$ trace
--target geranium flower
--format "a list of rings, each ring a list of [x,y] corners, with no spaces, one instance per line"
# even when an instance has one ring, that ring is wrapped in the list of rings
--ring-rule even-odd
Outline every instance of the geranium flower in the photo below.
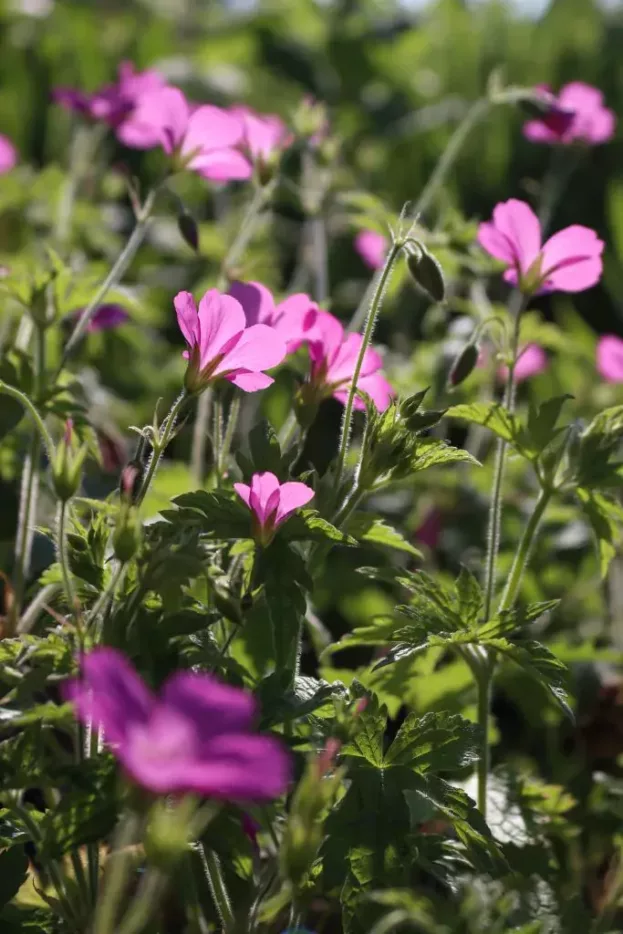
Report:
[[[127,321],[129,317],[128,313],[122,306],[115,303],[101,304],[95,312],[89,323],[87,330],[89,333],[116,328]],[[86,309],[80,309],[73,313],[71,317],[80,318]]]
[[[551,112],[527,122],[523,129],[524,135],[533,142],[568,144],[579,141],[591,144],[598,144],[606,142],[613,136],[615,127],[615,114],[603,105],[603,94],[597,89],[582,82],[573,82],[564,86],[556,97],[547,86],[540,86],[540,90],[551,97],[555,106]]]
[[[260,114],[245,106],[239,105],[229,108],[229,113],[239,120],[242,128],[242,147],[254,163],[261,162],[266,164],[279,154],[291,139],[291,135],[283,121],[278,116],[271,114]]]
[[[80,720],[103,730],[104,738],[132,781],[156,794],[194,793],[228,801],[259,801],[272,799],[284,791],[289,780],[290,764],[286,750],[276,738],[254,734],[252,723],[257,710],[253,697],[206,674],[179,672],[168,678],[158,696],[152,693],[122,653],[110,648],[99,647],[84,655],[81,665],[82,678],[69,681],[65,693]]]
[[[353,333],[345,337],[343,328],[340,322],[328,312],[318,311],[314,332],[309,340],[309,349],[311,364],[310,385],[319,398],[332,396],[342,403],[346,402],[363,338],[361,334]],[[384,411],[388,406],[394,394],[392,387],[381,373],[382,359],[374,349],[368,348],[365,353],[361,370],[357,384],[357,388],[368,394],[379,411]],[[354,407],[364,411],[365,405],[359,396],[355,396]]]
[[[17,152],[15,147],[9,138],[2,134],[0,134],[0,174],[4,174],[10,171],[15,165],[17,161]]]
[[[371,230],[365,230],[358,233],[354,242],[356,250],[364,262],[369,268],[378,269],[383,266],[388,246],[388,241],[383,235]]]
[[[133,114],[133,124],[136,133],[152,134],[168,155],[173,156],[178,164],[214,181],[224,181],[249,178],[252,171],[251,165],[236,147],[242,142],[243,132],[240,120],[227,111],[212,105],[199,106],[193,109],[180,90],[170,87],[165,87],[142,96]]]
[[[293,353],[307,340],[311,337],[319,308],[309,296],[303,293],[295,293],[276,305],[271,291],[259,282],[246,283],[235,281],[230,286],[229,293],[240,302],[246,317],[247,327],[259,323],[269,325],[286,341],[287,353]]]
[[[303,482],[289,481],[282,484],[272,472],[254,473],[250,486],[243,483],[234,483],[234,489],[253,514],[255,537],[264,544],[268,544],[278,527],[297,509],[307,504],[314,497],[314,491]]]
[[[527,294],[543,293],[552,291],[577,292],[590,288],[599,281],[602,271],[601,255],[605,246],[592,229],[579,225],[573,225],[556,233],[543,244],[539,220],[527,203],[514,199],[496,205],[493,214],[493,221],[480,224],[477,241],[491,255],[505,263],[509,267],[504,274],[505,280],[518,286]]]
[[[143,149],[158,145],[159,138],[154,128],[135,121],[134,114],[140,99],[145,95],[166,87],[165,78],[157,70],[149,69],[143,72],[137,72],[131,62],[122,62],[119,67],[118,80],[115,84],[107,85],[92,94],[69,88],[57,88],[52,93],[53,99],[62,106],[80,113],[93,120],[100,120],[113,127],[119,140],[129,147]]]
[[[178,323],[190,349],[184,354],[190,359],[184,383],[189,392],[199,392],[216,379],[225,379],[247,392],[264,389],[274,381],[262,371],[278,365],[286,355],[286,343],[273,329],[261,323],[248,327],[242,305],[233,297],[213,289],[207,291],[197,306],[190,292],[180,292],[174,300]]]
[[[615,335],[604,335],[598,340],[596,355],[596,362],[597,370],[601,377],[608,382],[616,383],[623,382],[623,340]]]
[[[523,348],[520,352],[514,368],[514,379],[517,384],[544,371],[548,365],[548,358],[546,352],[538,345],[534,344],[530,344]],[[509,372],[507,366],[501,366],[498,371],[498,376],[502,381],[506,381]]]

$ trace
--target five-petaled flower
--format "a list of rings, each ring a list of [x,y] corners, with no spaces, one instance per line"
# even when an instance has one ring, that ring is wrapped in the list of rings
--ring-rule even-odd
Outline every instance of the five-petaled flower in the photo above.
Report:
[[[311,366],[309,386],[312,395],[317,401],[332,396],[344,404],[347,400],[363,339],[360,333],[352,333],[345,337],[343,325],[329,312],[319,311],[309,343]],[[394,394],[392,387],[381,372],[382,358],[373,348],[366,348],[356,388],[367,394],[379,411],[384,411],[388,406]],[[355,396],[354,407],[360,410],[366,409],[361,397]]]
[[[596,355],[596,362],[597,370],[601,377],[608,382],[617,383],[623,382],[623,341],[620,337],[610,334],[601,337],[598,341]]]
[[[477,241],[487,252],[507,265],[504,278],[527,294],[532,294],[556,291],[579,292],[594,286],[601,277],[604,244],[592,229],[579,225],[573,225],[556,233],[543,244],[539,220],[527,203],[514,199],[496,205],[493,214],[493,221],[480,224]]]
[[[185,381],[186,389],[192,393],[200,392],[209,384],[219,379],[226,379],[244,391],[251,392],[266,388],[274,381],[262,371],[279,365],[286,355],[286,343],[276,331],[264,324],[248,326],[242,306],[233,296],[223,294],[215,288],[207,291],[197,306],[190,292],[179,292],[174,300],[178,324],[190,348],[185,353],[189,360]]]
[[[253,697],[244,691],[225,684],[210,675],[178,671],[167,680],[158,695],[153,694],[121,652],[100,646],[83,656],[81,663],[82,678],[69,681],[65,690],[66,697],[73,702],[78,719],[103,730],[104,738],[130,778],[138,785],[156,794],[194,793],[227,801],[259,801],[271,799],[283,793],[289,781],[290,763],[287,751],[276,738],[256,734],[252,728],[257,706]]]
[[[252,326],[259,323],[270,326],[285,340],[288,353],[293,353],[312,336],[313,328],[317,318],[318,307],[306,293],[296,293],[276,304],[272,294],[267,287],[257,282],[246,283],[235,281],[230,285],[229,292],[241,305],[246,316],[247,326]]]
[[[282,484],[272,472],[254,473],[250,485],[235,482],[234,487],[236,492],[252,512],[255,538],[262,544],[267,545],[273,537],[276,530],[295,510],[307,504],[314,497],[314,491],[303,482],[289,481]]]
[[[228,111],[240,122],[242,129],[242,147],[254,164],[267,165],[277,158],[292,137],[283,121],[278,116],[271,114],[259,114],[247,107],[237,104]]]
[[[528,121],[523,128],[524,135],[533,142],[556,144],[568,144],[579,141],[589,144],[598,144],[606,142],[613,136],[615,125],[615,114],[603,105],[603,94],[597,89],[582,82],[573,82],[564,86],[556,97],[546,85],[538,87],[554,105],[549,112],[538,118]]]
[[[354,242],[355,248],[365,264],[372,269],[378,269],[383,266],[388,246],[387,238],[380,234],[372,230],[363,230],[358,233]]]
[[[224,181],[249,178],[252,171],[251,165],[237,148],[243,138],[242,124],[236,116],[218,107],[211,105],[193,107],[178,88],[166,87],[141,96],[133,116],[133,123],[138,128],[143,128],[146,134],[152,134],[168,155],[172,157],[178,168],[186,168],[214,181]]]

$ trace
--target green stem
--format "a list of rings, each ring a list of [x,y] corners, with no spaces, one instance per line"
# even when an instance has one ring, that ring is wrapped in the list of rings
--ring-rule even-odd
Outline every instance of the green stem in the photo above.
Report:
[[[72,577],[67,549],[67,533],[66,529],[68,514],[68,503],[65,501],[60,501],[58,508],[57,531],[57,555],[61,570],[66,599],[75,624],[79,627],[79,617],[76,604],[76,597]]]
[[[237,426],[240,411],[241,401],[240,396],[236,393],[231,401],[225,425],[225,431],[222,443],[220,455],[219,476],[222,476],[227,467],[227,462]]]
[[[164,422],[159,438],[155,442],[152,456],[150,460],[135,504],[138,506],[143,502],[156,473],[158,467],[162,456],[170,441],[178,418],[182,410],[188,399],[186,391],[182,390],[172,407]]]
[[[370,345],[377,317],[394,264],[402,248],[401,241],[395,241],[392,245],[378,279],[366,320],[362,341],[350,384],[343,417],[335,480],[335,487],[339,490],[348,452],[357,384],[361,371],[365,355]]]
[[[518,547],[499,607],[498,614],[512,608],[518,595],[522,580],[536,536],[540,522],[552,496],[554,490],[548,486],[541,489],[534,509],[528,521]]]
[[[206,877],[217,911],[222,923],[225,934],[234,930],[235,924],[235,918],[219,860],[213,850],[205,848],[203,844],[199,844],[198,847]]]
[[[93,934],[113,934],[117,931],[116,922],[118,908],[128,881],[128,872],[132,858],[128,850],[129,846],[134,842],[138,828],[138,819],[136,815],[130,814],[121,822],[116,832],[114,844],[107,861],[103,889],[96,905]]]
[[[489,739],[488,735],[489,731],[490,707],[492,679],[492,671],[489,665],[485,665],[476,679],[478,694],[478,703],[477,712],[481,746],[477,772],[477,803],[482,816],[486,821],[487,807],[487,789],[490,760]]]
[[[198,398],[194,425],[191,449],[191,472],[195,481],[199,486],[203,485],[205,474],[205,444],[211,411],[212,393],[210,389],[206,389]]]
[[[149,922],[156,908],[161,900],[166,879],[162,872],[152,867],[148,869],[146,874],[142,880],[138,891],[126,915],[117,929],[116,934],[140,934]]]
[[[212,405],[213,415],[212,445],[213,449],[213,461],[217,488],[220,486],[221,478],[222,453],[223,441],[223,415],[222,400],[217,387],[213,395],[213,401]]]
[[[110,289],[117,285],[123,276],[143,241],[150,224],[151,216],[159,189],[154,187],[149,193],[137,217],[137,222],[131,235],[106,277],[80,317],[64,349],[56,374],[57,377],[73,351],[87,331],[89,325],[99,306]]]

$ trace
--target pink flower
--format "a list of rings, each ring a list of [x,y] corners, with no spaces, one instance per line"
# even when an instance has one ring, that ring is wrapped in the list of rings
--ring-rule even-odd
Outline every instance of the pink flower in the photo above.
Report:
[[[200,106],[193,109],[180,90],[170,87],[165,87],[142,96],[132,117],[135,133],[156,138],[167,154],[173,156],[178,163],[212,181],[224,181],[249,178],[252,170],[249,161],[235,148],[242,140],[242,127],[239,119],[222,109],[211,105]]]
[[[415,537],[417,541],[421,542],[433,551],[438,547],[443,530],[443,514],[438,508],[433,506],[429,509],[415,533]]]
[[[267,163],[271,161],[274,156],[280,153],[291,138],[286,126],[278,116],[259,114],[244,106],[231,107],[228,111],[240,121],[242,128],[242,147],[254,163],[260,162]]]
[[[302,482],[286,482],[282,484],[272,472],[254,473],[250,486],[243,483],[234,483],[234,489],[253,514],[256,538],[263,544],[268,544],[279,526],[297,509],[307,504],[314,497],[314,491]]]
[[[216,379],[225,379],[247,392],[251,392],[265,388],[274,381],[262,371],[278,365],[286,355],[286,343],[273,329],[263,324],[247,325],[243,308],[235,298],[213,289],[207,291],[197,306],[190,292],[179,292],[174,301],[178,324],[190,348],[185,355],[190,359],[184,383],[189,392],[199,392]]]
[[[260,323],[271,327],[286,341],[287,353],[293,353],[310,337],[317,317],[318,307],[305,293],[297,293],[288,297],[276,305],[271,292],[263,285],[257,282],[246,283],[235,281],[230,285],[229,292],[241,305],[245,314],[248,327]]]
[[[89,333],[116,328],[127,321],[129,317],[128,312],[120,305],[114,303],[104,304],[99,306],[90,321],[87,330]],[[77,318],[81,316],[85,309],[80,309],[71,315]]]
[[[623,340],[615,335],[604,335],[599,340],[597,345],[596,360],[597,370],[601,377],[608,382],[616,383],[623,382]]]
[[[113,127],[120,141],[129,147],[142,149],[157,146],[159,139],[153,129],[136,123],[134,116],[138,104],[143,96],[166,87],[165,78],[157,70],[150,69],[143,72],[135,72],[132,62],[122,62],[119,67],[117,83],[104,86],[93,94],[89,94],[70,88],[58,88],[53,91],[53,99],[62,106],[80,113],[93,120],[100,120]]]
[[[156,794],[194,793],[228,801],[259,801],[272,799],[285,791],[290,775],[289,758],[281,742],[274,738],[254,734],[252,724],[256,711],[254,699],[244,691],[225,684],[210,675],[179,671],[168,678],[158,696],[152,693],[122,653],[110,648],[99,647],[82,657],[82,678],[69,681],[65,695],[73,702],[78,719],[103,729],[105,739],[129,776],[139,785]]]
[[[504,275],[506,281],[517,285],[528,294],[556,291],[577,292],[590,288],[599,281],[602,271],[601,255],[605,246],[592,229],[578,225],[573,225],[553,235],[542,245],[541,227],[537,218],[527,203],[514,199],[498,204],[494,209],[492,222],[482,223],[479,228],[478,242],[489,254],[502,261],[509,267]]]
[[[371,230],[365,230],[358,233],[355,239],[355,248],[366,265],[374,270],[383,267],[388,246],[387,240],[383,235]]]
[[[10,171],[15,165],[17,161],[17,152],[15,147],[11,141],[4,135],[0,133],[0,174],[4,174]]]
[[[520,351],[514,370],[514,379],[517,384],[544,371],[548,365],[548,357],[544,350],[539,346],[535,344],[530,344]],[[507,366],[501,366],[498,371],[498,378],[503,381],[506,381],[509,372]]]
[[[581,82],[573,82],[564,86],[557,97],[551,94],[546,85],[541,87],[545,94],[550,95],[555,105],[551,112],[539,118],[528,121],[523,128],[524,135],[533,142],[568,144],[577,141],[582,141],[592,145],[606,142],[613,136],[615,127],[615,114],[603,105],[603,95],[599,90]]]
[[[363,338],[359,333],[352,333],[345,337],[343,328],[340,322],[328,312],[319,311],[314,328],[315,332],[309,340],[309,349],[311,364],[310,385],[320,397],[332,396],[342,403],[346,402]],[[392,387],[381,373],[382,359],[374,349],[367,348],[356,387],[369,395],[379,411],[383,411],[387,408],[394,393]],[[362,399],[355,395],[355,409],[364,410],[365,405]]]

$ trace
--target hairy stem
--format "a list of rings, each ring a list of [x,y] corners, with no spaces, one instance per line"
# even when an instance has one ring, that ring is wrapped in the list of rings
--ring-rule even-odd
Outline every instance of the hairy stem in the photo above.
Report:
[[[129,848],[134,841],[138,830],[138,819],[136,815],[128,814],[120,823],[117,829],[111,853],[108,857],[102,892],[97,902],[93,930],[93,934],[114,934],[117,930],[116,922],[119,905],[128,882],[128,877],[132,859]]]
[[[207,881],[218,913],[222,923],[225,934],[234,930],[235,919],[219,860],[214,851],[199,844],[198,847]]]
[[[160,436],[154,444],[154,448],[136,501],[137,507],[143,502],[155,475],[163,454],[170,441],[179,416],[188,400],[188,396],[185,390],[182,390],[167,416],[160,432]]]
[[[67,547],[67,524],[69,505],[67,501],[61,501],[58,506],[57,529],[57,557],[60,565],[66,599],[81,643],[79,612],[76,603],[76,596],[74,588]]]
[[[378,315],[394,264],[402,248],[402,243],[397,241],[392,244],[377,282],[375,290],[368,312],[361,345],[354,369],[344,410],[338,455],[335,482],[336,489],[339,489],[347,457],[350,438],[357,385],[366,352],[370,345]]]
[[[532,513],[525,528],[514,558],[513,563],[499,606],[498,613],[512,608],[518,595],[522,580],[537,533],[540,522],[553,494],[553,490],[549,487],[544,487],[540,493]]]

